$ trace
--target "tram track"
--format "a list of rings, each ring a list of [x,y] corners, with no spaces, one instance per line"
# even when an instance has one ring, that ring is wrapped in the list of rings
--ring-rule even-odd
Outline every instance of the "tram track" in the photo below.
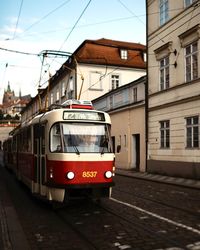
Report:
[[[149,235],[153,236],[156,238],[160,237],[159,238],[164,244],[168,244],[168,243],[175,249],[182,249],[180,250],[189,249],[193,249],[193,245],[194,244],[187,244],[190,242],[185,239],[183,241],[183,238],[179,238],[178,233],[179,235],[178,231],[181,231],[185,236],[192,235],[194,242],[196,241],[199,242],[200,230],[195,228],[166,218],[145,210],[125,202],[123,202],[114,198],[109,199],[113,202],[123,205],[127,206],[127,207],[149,215],[155,219],[161,220],[160,221],[160,225],[162,229],[161,225],[167,223],[169,226],[166,227],[166,231],[164,230],[155,231],[155,229],[151,224],[147,223],[142,223],[138,219],[137,222],[134,216],[133,216],[131,222],[125,215],[123,215],[127,213],[120,214],[109,207],[101,206],[101,208],[124,221],[129,224],[136,229],[139,228],[144,232],[146,231]],[[142,217],[148,220],[149,220],[147,215],[147,217]],[[199,243],[195,243],[194,245],[197,244],[199,247]]]
[[[63,222],[67,224],[67,225],[85,244],[82,249],[91,250],[97,250],[99,249],[95,243],[91,240],[79,229],[78,229],[77,225],[70,221],[66,214],[66,210],[63,210],[64,207],[60,208],[62,209],[58,208],[55,210],[54,211],[57,217]]]
[[[183,246],[183,243],[177,241],[177,239],[173,239],[169,238],[169,235],[162,234],[159,232],[155,231],[155,230],[150,228],[138,221],[137,223],[136,220],[132,221],[123,215],[120,214],[107,207],[100,205],[101,209],[105,210],[106,211],[116,217],[128,223],[133,227],[138,229],[139,227],[143,232],[145,231],[152,237],[153,237],[157,238],[159,235],[160,240],[164,242],[174,246],[175,247],[180,247],[180,249],[185,249],[185,246]],[[111,198],[111,199],[114,203],[116,200]]]
[[[167,207],[171,209],[176,209],[174,210],[180,211],[187,214],[194,216],[199,219],[200,219],[200,212],[193,211],[182,207],[177,207],[179,206],[174,205],[158,200],[157,200],[141,195],[134,194],[133,196],[133,193],[123,190],[119,189],[120,188],[115,188],[115,191],[126,194],[127,195],[129,195],[135,198],[143,200],[157,204],[162,206]]]
[[[82,208],[82,206],[78,206],[78,209],[81,209],[81,212],[77,212],[76,201],[74,204],[73,201],[71,205],[68,204],[56,207],[56,209],[54,206],[54,212],[59,219],[67,225],[77,236],[84,244],[82,247],[82,249],[91,250],[97,250],[101,249],[98,244],[95,244],[94,240],[89,237],[88,236],[85,232],[84,228],[81,227],[82,223],[80,217],[80,215],[77,216],[78,213],[83,214],[84,214],[82,209],[84,208],[84,204]],[[85,210],[85,214],[87,213]]]
[[[87,204],[73,210],[72,208],[68,209],[69,208],[58,210],[56,211],[56,215],[63,221],[84,241],[87,246],[88,244],[88,249],[107,249],[111,247],[111,245],[107,245],[107,248],[103,247],[99,244],[99,239],[102,243],[105,239],[105,234],[98,233],[98,241],[93,235],[96,231],[100,231],[104,224],[111,228],[109,232],[111,232],[113,227],[131,228],[131,232],[140,232],[142,238],[142,234],[146,241],[157,243],[156,244],[166,248],[171,246],[176,247],[182,249],[187,249],[185,246],[188,244],[187,239],[184,243],[181,238],[177,238],[175,234],[178,223],[172,223],[167,226],[168,221],[162,219],[162,223],[166,225],[160,227],[160,230],[154,228],[151,224],[147,226],[148,224],[136,216],[135,212],[131,213],[131,217],[124,212],[126,208],[124,206],[118,210],[117,208],[122,205],[123,202],[116,202],[118,200],[112,198],[101,202],[90,202]],[[191,235],[196,233],[191,230],[187,230],[187,226],[183,226],[182,228],[179,223],[179,231],[186,232]],[[97,223],[97,227],[93,232],[90,227],[90,223],[95,221],[99,221],[101,223]],[[135,249],[127,244],[127,238],[122,240],[125,246],[130,249]],[[155,219],[158,219],[157,225],[161,224],[161,220],[159,223],[159,216]],[[117,239],[112,235],[113,241]],[[157,249],[156,248],[146,248],[149,249]],[[166,227],[166,231],[162,229]],[[118,226],[115,225],[117,221]],[[113,205],[114,201],[116,205]],[[98,213],[94,212],[98,210]],[[107,220],[109,217],[109,223]],[[196,235],[194,238],[199,236]]]

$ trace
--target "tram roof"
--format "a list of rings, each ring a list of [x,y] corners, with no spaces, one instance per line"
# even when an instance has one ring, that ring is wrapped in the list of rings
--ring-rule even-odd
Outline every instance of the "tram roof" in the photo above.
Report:
[[[22,127],[28,126],[32,124],[42,123],[46,121],[50,122],[52,124],[56,122],[68,121],[73,122],[85,122],[106,123],[111,124],[110,115],[105,112],[92,109],[65,108],[58,108],[42,113],[41,113],[36,116],[30,121],[26,123],[22,124]],[[73,119],[66,118],[66,116],[64,116],[64,113],[79,114],[84,114],[88,113],[93,114],[99,114],[99,119],[97,116],[97,119],[86,119],[82,118],[77,119],[73,118]],[[104,119],[100,119],[100,114],[103,114]]]

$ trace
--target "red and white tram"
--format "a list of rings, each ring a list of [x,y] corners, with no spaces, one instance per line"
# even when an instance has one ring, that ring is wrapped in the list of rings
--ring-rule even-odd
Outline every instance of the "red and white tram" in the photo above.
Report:
[[[110,135],[111,123],[108,113],[94,110],[88,101],[76,101],[74,102],[66,102],[62,107],[58,107],[49,111],[38,115],[26,124],[22,124],[20,128],[15,130],[12,137],[14,159],[12,167],[18,178],[24,182],[30,189],[33,194],[39,195],[45,199],[52,201],[64,202],[73,198],[85,196],[86,195],[94,198],[109,197],[113,185],[114,165],[114,155],[112,151],[111,134]]]

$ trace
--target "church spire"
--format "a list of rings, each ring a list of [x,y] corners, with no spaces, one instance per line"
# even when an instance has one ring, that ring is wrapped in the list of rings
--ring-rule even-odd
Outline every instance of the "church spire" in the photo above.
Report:
[[[21,99],[21,87],[19,90],[19,99]]]
[[[8,83],[7,92],[11,92],[10,84],[8,80]]]

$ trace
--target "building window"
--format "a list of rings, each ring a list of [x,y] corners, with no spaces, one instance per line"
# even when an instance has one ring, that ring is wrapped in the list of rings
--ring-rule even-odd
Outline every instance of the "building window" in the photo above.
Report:
[[[71,76],[68,83],[68,91],[73,91],[74,89],[74,84],[73,77]]]
[[[198,75],[198,57],[197,42],[195,42],[189,45],[185,48],[185,60],[186,82],[196,79],[197,79]]]
[[[189,148],[198,148],[199,146],[199,117],[197,116],[193,116],[195,117],[190,117],[186,118],[186,139],[187,139],[186,143],[186,147]]]
[[[103,76],[101,72],[99,71],[93,71],[95,72],[90,72],[90,90],[102,90],[102,76]]]
[[[137,87],[136,87],[134,88],[133,89],[133,102],[137,102]]]
[[[109,103],[110,109],[113,109],[113,98],[112,94],[109,98]]]
[[[161,121],[160,124],[160,142],[161,144],[160,143],[161,148],[169,148],[170,146],[170,124],[169,120],[165,121]]]
[[[62,82],[61,85],[61,95],[62,97],[65,96],[65,82]]]
[[[163,90],[169,88],[169,57],[166,57],[160,60],[160,90]]]
[[[124,49],[121,49],[120,52],[121,59],[127,60],[128,58],[128,51]]]
[[[59,100],[59,88],[57,88],[56,91],[56,102],[60,101]]]
[[[54,96],[52,92],[50,95],[50,104],[53,104],[54,102]]]
[[[121,135],[119,135],[119,144],[121,147]]]
[[[143,54],[143,59],[145,63],[147,60],[147,55],[145,51]]]
[[[72,75],[69,79],[67,86],[67,98],[69,99],[73,99],[74,98],[73,93],[74,95],[74,82],[73,77]]]
[[[169,11],[168,4],[168,0],[160,0],[160,25],[162,25],[168,21],[169,19]]]
[[[189,6],[193,3],[197,1],[198,0],[185,0],[185,7],[188,7]]]
[[[119,80],[119,75],[115,74],[116,75],[111,75],[111,89],[115,89],[119,87],[119,83],[120,79]]]

